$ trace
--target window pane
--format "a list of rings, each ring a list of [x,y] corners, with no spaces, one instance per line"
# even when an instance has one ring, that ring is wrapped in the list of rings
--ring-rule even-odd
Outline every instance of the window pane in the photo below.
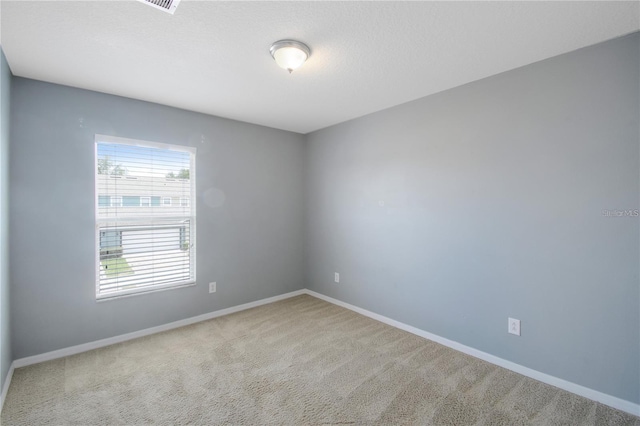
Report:
[[[138,141],[131,141],[96,135],[97,158],[96,183],[98,195],[97,230],[99,247],[97,297],[108,297],[195,282],[195,210],[189,201],[194,198],[195,183],[193,173],[195,162],[195,154],[182,147],[163,145],[163,149]]]
[[[109,207],[110,205],[110,196],[103,195],[99,195],[98,198],[98,206],[101,207]]]
[[[122,199],[123,200],[122,205],[125,207],[136,207],[140,206],[140,197],[138,196],[123,196]]]
[[[100,289],[103,294],[125,290],[144,289],[160,284],[181,283],[189,280],[191,276],[192,251],[190,249],[191,222],[173,221],[152,226],[146,225],[121,226],[114,224],[105,224],[101,229],[101,245],[106,246],[101,249],[100,260]]]
[[[112,229],[108,229],[100,232],[100,249],[121,247],[122,243],[122,234],[120,231]]]

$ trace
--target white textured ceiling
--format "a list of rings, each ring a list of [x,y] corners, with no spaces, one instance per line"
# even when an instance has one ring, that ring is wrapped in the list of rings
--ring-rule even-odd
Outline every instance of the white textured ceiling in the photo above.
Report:
[[[1,43],[14,75],[129,97],[301,133],[306,133],[482,78],[635,31],[640,29],[640,2],[322,2],[229,2],[182,0],[174,16],[134,1],[1,1]],[[312,51],[309,61],[291,75],[277,66],[268,52],[271,42],[290,37],[308,43]]]

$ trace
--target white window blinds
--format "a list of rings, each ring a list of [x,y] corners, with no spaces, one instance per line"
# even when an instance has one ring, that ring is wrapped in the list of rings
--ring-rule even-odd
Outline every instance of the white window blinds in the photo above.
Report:
[[[151,291],[195,283],[195,148],[185,147],[96,135],[96,253],[97,273],[96,294],[99,299]]]

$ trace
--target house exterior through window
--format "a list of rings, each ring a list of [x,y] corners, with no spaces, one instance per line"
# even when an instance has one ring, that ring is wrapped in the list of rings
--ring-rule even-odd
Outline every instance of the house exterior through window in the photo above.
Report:
[[[141,141],[101,135],[96,135],[96,298],[103,299],[195,284],[195,148]]]

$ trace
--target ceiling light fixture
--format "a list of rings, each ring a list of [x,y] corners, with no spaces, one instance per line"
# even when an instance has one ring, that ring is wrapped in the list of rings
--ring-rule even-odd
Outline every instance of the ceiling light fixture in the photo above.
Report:
[[[310,49],[303,43],[293,40],[281,40],[274,43],[273,44],[270,49],[271,55],[279,66],[289,71],[289,73],[303,65],[310,55]]]

